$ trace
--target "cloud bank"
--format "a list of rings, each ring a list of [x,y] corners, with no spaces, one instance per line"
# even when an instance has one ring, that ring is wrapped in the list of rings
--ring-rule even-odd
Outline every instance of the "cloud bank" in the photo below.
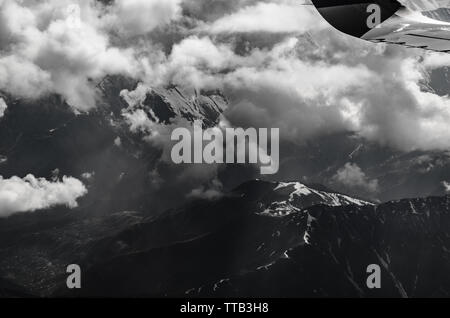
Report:
[[[365,42],[342,34],[327,25],[312,6],[303,6],[296,0],[232,0],[193,1],[189,0],[139,0],[107,1],[81,0],[74,2],[66,0],[27,1],[1,0],[0,5],[0,90],[22,97],[35,98],[50,93],[61,94],[76,111],[87,111],[95,107],[98,97],[96,83],[108,74],[124,74],[142,82],[147,88],[174,84],[181,87],[201,89],[222,89],[232,102],[225,115],[232,126],[281,128],[281,138],[298,143],[326,134],[353,132],[364,138],[406,151],[416,150],[448,150],[450,145],[450,98],[424,89],[430,72],[450,63],[447,55]],[[137,123],[132,129],[160,129],[161,123],[151,124],[138,112],[128,115],[127,120]]]
[[[179,15],[180,9],[178,0],[134,0],[114,1],[112,5],[105,5],[98,1],[90,0],[82,0],[74,2],[67,0],[26,1],[2,0],[0,4],[0,89],[19,97],[36,98],[48,93],[56,93],[62,95],[70,105],[79,110],[88,110],[96,106],[96,94],[95,83],[108,74],[121,74],[137,76],[140,68],[140,60],[137,55],[143,53],[137,48],[125,45],[125,41],[130,37],[147,33],[159,26],[167,23]]]
[[[15,213],[22,212],[32,212],[37,210],[51,208],[59,205],[63,205],[71,208],[78,207],[77,200],[88,192],[83,183],[76,179],[71,177],[64,177],[60,180],[49,181],[43,178],[37,178],[32,175],[27,175],[25,178],[13,177],[6,179],[0,176],[0,217],[7,217]]]

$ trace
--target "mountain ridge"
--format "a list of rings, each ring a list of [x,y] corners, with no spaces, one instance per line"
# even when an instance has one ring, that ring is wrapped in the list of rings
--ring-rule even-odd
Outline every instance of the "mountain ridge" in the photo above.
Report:
[[[331,206],[320,204],[306,207],[292,213],[276,217],[254,212],[255,202],[250,197],[235,195],[211,201],[203,200],[180,210],[176,213],[139,225],[133,232],[107,243],[113,252],[115,240],[127,248],[113,257],[91,266],[86,275],[87,284],[85,290],[78,293],[63,293],[63,295],[141,297],[155,296],[224,297],[267,297],[372,296],[401,297],[411,295],[411,278],[417,257],[422,261],[427,259],[416,254],[431,248],[436,258],[440,260],[438,274],[445,286],[450,286],[450,276],[444,271],[450,240],[446,238],[441,247],[433,245],[450,235],[446,225],[450,225],[450,197],[437,197],[389,202],[378,205],[353,205]],[[387,289],[380,291],[372,291],[365,288],[366,268],[370,264],[380,264]],[[154,233],[151,228],[168,233],[172,243],[151,245],[156,242],[154,237],[149,236],[143,241],[144,233]],[[416,294],[425,295],[436,292],[436,279],[431,279],[429,283],[420,276],[421,287],[416,290]],[[294,286],[285,279],[274,279],[281,275],[288,276],[299,285]],[[330,280],[324,286],[322,275]],[[407,268],[407,278],[402,273],[402,268]],[[407,241],[412,245],[407,249],[403,246]],[[178,233],[179,238],[174,239],[173,233]],[[442,292],[448,293],[450,289],[446,287]],[[424,276],[430,276],[427,268]]]

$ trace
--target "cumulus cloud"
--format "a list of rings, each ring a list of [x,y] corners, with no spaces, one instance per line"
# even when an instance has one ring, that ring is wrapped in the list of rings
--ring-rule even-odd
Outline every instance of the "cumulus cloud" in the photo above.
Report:
[[[321,26],[316,20],[317,17],[312,13],[312,9],[300,6],[298,1],[284,1],[280,3],[269,3],[263,2],[253,5],[244,7],[238,11],[217,19],[210,25],[206,25],[201,28],[204,32],[215,33],[255,32],[291,33],[292,32],[304,32],[311,29],[311,25],[317,28]]]
[[[444,181],[443,180],[442,184],[446,193],[450,193],[450,182]]]
[[[122,143],[121,139],[120,137],[116,137],[114,141],[114,145],[118,147],[121,147]]]
[[[146,33],[176,18],[180,14],[179,0],[132,0],[114,1],[112,5],[102,5],[99,1],[87,0],[74,2],[67,0],[26,1],[4,0],[0,2],[0,18],[1,22],[0,41],[0,90],[4,90],[18,97],[35,98],[47,93],[56,93],[62,95],[72,107],[84,111],[96,107],[96,94],[95,83],[108,74],[120,74],[137,76],[142,65],[138,55],[143,53],[138,46],[124,45],[130,36]]]
[[[119,1],[115,1],[112,7],[108,9],[108,13],[104,18],[108,23],[111,28],[119,27],[119,32],[124,32],[124,35],[131,36],[146,34],[156,28],[180,17],[181,11],[180,3],[183,2],[180,0],[123,0]]]
[[[4,90],[16,96],[30,98],[37,97],[45,93],[50,91],[51,85],[51,75],[34,64],[25,58],[23,57],[11,55],[7,56],[2,56],[0,53],[0,89]]]
[[[95,105],[95,100],[93,92],[89,87],[88,78],[102,76],[116,68],[124,68],[124,55],[116,49],[109,47],[108,39],[95,28],[94,21],[90,20],[93,15],[93,5],[72,5],[67,1],[47,1],[40,3],[29,1],[19,1],[5,0],[0,3],[0,18],[3,23],[3,36],[1,40],[3,49],[0,56],[0,88],[8,91],[17,96],[30,97],[37,97],[47,92],[55,92],[64,96],[72,106],[82,109],[87,109]]]
[[[7,108],[7,105],[4,99],[2,98],[0,98],[0,118],[2,118],[3,117],[5,112]]]
[[[157,123],[153,120],[150,120],[150,119],[144,110],[140,109],[135,110],[123,112],[123,116],[130,127],[130,130],[135,133],[137,132],[152,133],[153,131],[153,127],[157,127]]]
[[[93,180],[95,176],[95,171],[91,171],[93,172],[86,172],[81,175],[81,177],[85,180],[90,182],[93,181]]]
[[[369,179],[359,166],[357,164],[347,163],[346,162],[345,166],[338,170],[336,174],[333,178],[333,181],[350,189],[358,189],[368,192],[366,193],[375,194],[378,190],[378,180],[374,179],[373,180]]]
[[[64,177],[60,180],[49,181],[43,178],[37,178],[32,175],[27,175],[25,178],[13,177],[6,179],[0,176],[0,217],[7,217],[18,212],[29,212],[49,208],[60,205],[64,205],[70,208],[74,208],[78,206],[77,199],[85,195],[88,192],[83,183],[77,179],[70,177]]]
[[[340,34],[328,28],[315,30],[312,26],[311,35],[286,36],[270,47],[260,48],[250,46],[242,55],[235,50],[240,37],[236,35],[233,41],[222,42],[210,36],[193,35],[174,45],[171,54],[166,58],[160,73],[163,82],[208,89],[222,88],[232,101],[228,116],[232,123],[245,126],[272,127],[283,127],[282,136],[292,140],[302,141],[326,133],[353,131],[365,138],[407,151],[418,149],[427,150],[448,149],[450,142],[450,132],[447,127],[450,99],[446,96],[440,96],[431,91],[424,91],[422,84],[427,81],[428,71],[441,67],[448,61],[442,55],[425,53],[419,50],[407,51],[403,48],[370,44]]]
[[[72,2],[68,0],[24,1],[2,0],[0,4],[0,88],[15,95],[30,98],[51,92],[60,94],[77,110],[89,110],[96,105],[96,81],[108,74],[125,74],[143,82],[141,89],[124,96],[130,102],[151,87],[173,84],[196,89],[222,89],[232,103],[226,115],[232,126],[281,128],[281,137],[297,143],[324,134],[352,131],[362,137],[403,150],[447,150],[450,145],[450,98],[422,89],[430,70],[449,65],[448,55],[369,43],[341,34],[326,24],[311,6],[303,6],[295,0],[183,0],[138,0],[114,1],[106,5],[90,0]],[[152,115],[137,108],[123,113],[133,131],[159,131],[157,136],[164,136],[164,124],[156,123]]]

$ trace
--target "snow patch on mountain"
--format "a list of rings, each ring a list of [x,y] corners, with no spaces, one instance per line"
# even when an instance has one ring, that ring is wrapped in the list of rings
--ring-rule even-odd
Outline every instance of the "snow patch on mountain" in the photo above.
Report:
[[[282,200],[277,200],[269,204],[263,211],[258,213],[262,215],[278,216],[280,217],[301,211],[305,207],[319,204],[331,206],[336,206],[353,205],[360,206],[373,205],[372,203],[342,194],[318,190],[298,182],[281,182],[276,184],[273,190],[275,196],[287,199]]]

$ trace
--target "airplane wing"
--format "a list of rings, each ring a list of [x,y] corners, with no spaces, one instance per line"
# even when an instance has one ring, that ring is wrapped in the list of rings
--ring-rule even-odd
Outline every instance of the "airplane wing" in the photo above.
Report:
[[[326,20],[334,27],[340,31],[350,35],[356,37],[373,42],[382,42],[401,45],[413,48],[421,48],[434,51],[450,53],[450,23],[445,21],[435,19],[427,16],[418,11],[413,11],[403,6],[398,0],[311,0],[313,4],[322,16]]]

